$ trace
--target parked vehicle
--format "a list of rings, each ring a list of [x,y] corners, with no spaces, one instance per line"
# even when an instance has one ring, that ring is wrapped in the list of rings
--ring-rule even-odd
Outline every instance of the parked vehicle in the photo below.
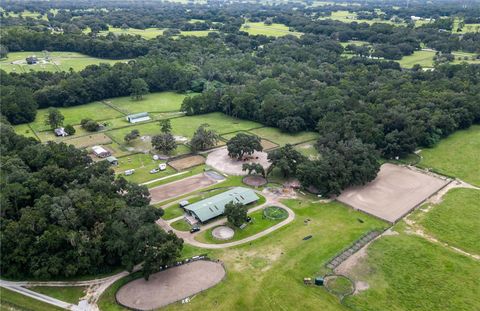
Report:
[[[161,171],[166,170],[167,166],[165,163],[161,163],[160,165],[159,163],[159,170]]]
[[[124,173],[126,176],[133,175],[135,171],[135,169],[129,169],[130,170],[126,170]]]
[[[190,231],[190,233],[194,233],[200,231],[200,228],[198,227],[193,227]]]
[[[183,208],[184,207],[188,205],[189,205],[189,201],[187,200],[183,200],[179,202],[179,206]]]
[[[161,170],[157,168],[153,168],[155,169],[150,170],[150,174],[154,174],[159,172]]]

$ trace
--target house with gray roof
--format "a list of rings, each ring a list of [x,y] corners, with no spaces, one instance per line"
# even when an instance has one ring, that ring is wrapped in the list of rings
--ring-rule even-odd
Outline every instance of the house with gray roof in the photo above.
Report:
[[[244,205],[250,204],[259,200],[259,198],[253,190],[242,187],[235,187],[235,188],[203,200],[183,207],[188,215],[195,217],[199,221],[203,223],[216,217],[223,215],[225,209],[225,205],[231,202],[240,203]]]

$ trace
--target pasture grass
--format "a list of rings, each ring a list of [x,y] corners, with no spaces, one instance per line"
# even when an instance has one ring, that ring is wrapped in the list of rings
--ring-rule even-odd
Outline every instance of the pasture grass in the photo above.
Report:
[[[303,132],[292,134],[283,132],[276,128],[268,127],[262,127],[264,128],[259,128],[251,130],[249,132],[266,139],[271,141],[281,146],[288,144],[297,144],[317,139],[319,136],[319,134],[312,132]]]
[[[419,50],[421,51],[416,51],[411,55],[406,56],[402,57],[403,58],[397,62],[399,62],[401,67],[406,68],[411,68],[416,64],[418,64],[425,68],[432,68],[434,64],[433,59],[435,55],[435,51],[425,50]]]
[[[206,252],[210,257],[220,259],[225,265],[228,275],[221,283],[206,291],[198,294],[187,304],[176,303],[165,307],[165,310],[198,310],[199,308],[207,310],[341,310],[348,310],[338,302],[338,298],[331,294],[321,287],[303,285],[303,278],[323,275],[325,263],[338,252],[370,230],[383,228],[386,224],[379,220],[348,208],[342,204],[335,202],[326,204],[309,202],[301,200],[288,200],[284,202],[296,212],[296,219],[291,223],[257,240],[233,248],[214,250],[207,250],[186,246],[183,254],[196,255]],[[104,310],[123,310],[114,301],[113,295],[104,295],[100,299],[101,310],[107,304],[113,307]],[[307,242],[301,239],[308,235],[314,235]],[[306,217],[311,219],[308,225],[303,224]],[[364,222],[360,223],[356,218],[362,218]],[[113,285],[118,289],[118,282]]]
[[[442,202],[433,206],[432,209],[427,212],[418,211],[415,215],[418,219],[418,223],[437,239],[448,244],[466,251],[480,254],[480,210],[479,206],[480,198],[480,190],[463,188],[456,188],[451,190],[442,198]]]
[[[457,131],[448,137],[443,139],[432,148],[422,150],[420,154],[423,158],[418,165],[425,168],[432,168],[436,171],[450,176],[454,176],[474,185],[480,186],[480,159],[479,155],[480,145],[480,125],[472,125],[469,129]]]
[[[61,287],[55,286],[56,287],[40,286],[29,287],[30,290],[52,297],[68,303],[78,304],[80,298],[85,296],[86,287],[78,286]]]
[[[5,288],[0,288],[0,309],[5,311],[10,310],[33,311],[60,311],[65,309],[58,307],[37,300],[23,295],[12,291]]]
[[[191,31],[181,31],[180,36],[186,36],[201,37],[205,37],[209,35],[207,34],[214,32],[218,32],[215,30],[193,30]]]
[[[459,34],[463,34],[471,32],[472,33],[480,32],[480,23],[472,24],[466,24],[462,27],[460,31],[457,31],[459,27],[460,22],[462,22],[462,19],[457,17],[454,20],[454,22],[452,28],[452,33]]]
[[[81,120],[89,118],[97,121],[106,120],[122,116],[122,114],[114,109],[106,105],[101,102],[93,102],[87,104],[69,107],[61,107],[57,108],[64,117],[64,125],[70,124],[72,125],[76,125],[80,124]],[[46,116],[48,112],[48,108],[38,110],[36,118],[30,125],[36,132],[49,130],[51,126],[45,125]]]
[[[246,32],[250,35],[262,35],[275,37],[279,37],[288,35],[292,35],[298,37],[299,37],[303,34],[300,32],[290,31],[288,26],[278,23],[273,23],[270,25],[266,25],[262,22],[247,22],[241,26],[241,30]]]
[[[349,296],[343,301],[346,306],[354,310],[391,310],[394,305],[396,310],[414,310],[419,311],[442,310],[472,310],[479,309],[480,305],[478,280],[480,276],[480,265],[472,259],[430,242],[418,236],[406,234],[403,230],[404,223],[400,223],[396,228],[401,233],[397,235],[384,236],[374,241],[367,250],[368,256],[360,265],[354,268],[355,279],[368,282],[369,288],[354,296]]]
[[[166,112],[179,111],[184,98],[188,96],[188,95],[171,92],[158,92],[152,93],[143,96],[143,99],[139,100],[134,100],[129,96],[114,98],[106,100],[108,104],[116,108],[126,114],[131,114],[143,112]]]
[[[371,19],[373,20],[367,19],[358,19],[358,15],[354,12],[350,12],[345,10],[338,10],[340,11],[335,11],[331,13],[331,15],[332,16],[320,18],[323,19],[329,19],[339,21],[345,23],[350,23],[354,22],[361,23],[366,23],[370,25],[374,24],[375,23],[384,23],[396,26],[403,26],[407,25],[403,22],[399,23],[395,23],[389,20],[384,20],[379,18]]]
[[[186,116],[171,119],[172,131],[173,135],[181,136],[191,138],[198,127],[205,123],[210,125],[210,129],[216,130],[218,134],[226,133],[234,131],[246,130],[262,126],[260,124],[252,121],[248,121],[235,118],[219,113],[210,113],[208,114],[193,116]],[[156,135],[160,133],[160,128],[157,122],[150,122],[148,123],[143,123],[132,126],[111,131],[107,134],[117,141],[123,141],[124,136],[134,128],[139,130],[141,135]]]
[[[117,27],[109,26],[109,30],[107,31],[102,31],[98,33],[101,35],[108,35],[109,31],[116,35],[139,35],[144,38],[147,39],[152,39],[157,37],[158,36],[163,35],[163,33],[165,29],[154,28],[138,29],[133,28],[129,28],[125,30],[122,29]],[[90,29],[87,29],[86,32],[90,32]]]
[[[295,146],[295,149],[302,154],[311,160],[314,160],[319,158],[319,153],[315,147],[315,145],[316,141],[309,141],[311,142],[306,142]]]
[[[50,62],[42,63],[45,54],[41,51],[30,51],[28,52],[12,52],[8,53],[7,57],[0,60],[0,68],[7,72],[26,73],[30,71],[47,71],[52,72],[69,71],[71,67],[75,71],[79,71],[90,65],[97,65],[101,63],[114,64],[118,62],[126,62],[126,59],[121,60],[105,59],[97,58],[74,52],[49,52]],[[31,65],[26,64],[25,58],[32,55],[36,55],[39,59],[39,63]],[[20,62],[14,64],[11,62]]]

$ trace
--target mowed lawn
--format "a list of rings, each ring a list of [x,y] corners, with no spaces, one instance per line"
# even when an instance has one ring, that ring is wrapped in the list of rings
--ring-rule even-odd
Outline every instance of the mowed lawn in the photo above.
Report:
[[[188,138],[192,137],[196,129],[201,125],[205,123],[209,124],[211,129],[215,130],[219,134],[235,131],[247,130],[253,128],[260,127],[261,124],[251,121],[242,120],[225,115],[221,113],[210,113],[204,115],[180,117],[171,119],[172,130],[172,134],[178,136],[183,136]],[[157,121],[148,123],[139,124],[120,129],[115,130],[108,132],[108,135],[117,141],[123,141],[124,136],[133,129],[138,129],[141,135],[155,135],[160,133],[160,127]]]
[[[437,205],[434,205],[432,209],[425,213],[420,211],[416,214],[419,219],[418,222],[431,234],[439,240],[453,246],[471,253],[480,254],[480,190],[463,188],[456,188],[449,191],[443,198],[442,202]]]
[[[144,112],[164,112],[179,111],[182,103],[185,97],[190,95],[176,93],[174,92],[158,92],[152,93],[143,96],[143,99],[139,100],[135,100],[128,96],[109,99],[105,101],[119,110],[127,114],[130,114]]]
[[[438,172],[459,178],[467,182],[480,186],[480,129],[480,125],[475,125],[466,130],[458,131],[446,138],[441,140],[437,145],[429,149],[423,149],[420,154],[422,159],[419,165],[426,168],[433,168]]]
[[[354,310],[402,310],[406,311],[459,310],[467,311],[480,309],[479,283],[480,275],[480,265],[475,260],[447,249],[440,245],[432,243],[416,235],[407,235],[398,225],[396,229],[400,231],[400,235],[385,236],[373,242],[367,250],[368,256],[360,265],[354,268],[355,279],[367,282],[369,288],[354,296],[349,296],[344,300],[344,304]]]
[[[395,23],[389,20],[383,20],[379,18],[373,19],[372,20],[366,19],[358,19],[356,13],[343,10],[339,10],[341,11],[335,11],[331,13],[331,16],[320,19],[329,19],[338,21],[346,23],[350,23],[354,22],[361,23],[366,23],[370,25],[374,24],[375,23],[384,23],[393,25],[398,26],[403,26],[407,25],[404,22],[400,23]]]
[[[14,52],[8,53],[7,58],[0,59],[0,68],[8,72],[12,72],[23,73],[31,71],[48,71],[52,72],[67,71],[71,68],[75,71],[79,71],[90,65],[103,63],[107,63],[112,65],[118,62],[125,62],[129,60],[117,60],[97,58],[74,52],[49,52],[50,61],[43,63],[44,55],[43,51],[31,51],[29,52]],[[26,64],[25,58],[32,55],[36,55],[39,59],[39,63],[31,65]],[[12,62],[22,62],[18,64],[12,64]]]
[[[434,64],[433,59],[434,55],[435,57],[435,51],[425,50],[419,50],[421,51],[416,51],[411,55],[402,57],[402,59],[398,61],[403,68],[412,68],[413,66],[417,64],[423,66],[421,67],[429,68],[433,67]]]
[[[330,294],[322,287],[303,285],[303,278],[323,275],[325,263],[339,251],[370,230],[383,228],[385,223],[335,202],[324,204],[318,203],[312,204],[306,201],[296,200],[289,200],[285,202],[296,214],[296,219],[291,223],[262,238],[237,247],[220,250],[206,250],[185,246],[185,254],[192,255],[207,253],[214,258],[219,258],[225,265],[228,275],[221,283],[206,291],[198,294],[187,304],[176,303],[166,307],[165,310],[251,310],[347,310],[336,297]],[[121,310],[108,290],[100,300],[100,306],[112,310]],[[303,223],[306,218],[312,219],[307,226]],[[305,242],[303,238],[308,235],[314,236]],[[361,217],[363,224],[356,219]],[[112,288],[117,288],[115,283]]]
[[[123,116],[121,113],[110,107],[106,105],[101,102],[93,102],[91,103],[77,106],[67,107],[63,107],[57,108],[63,115],[65,117],[64,121],[64,125],[69,124],[75,125],[80,124],[81,120],[87,118],[99,121],[102,120],[106,120]],[[29,124],[35,131],[43,131],[48,130],[51,128],[45,124],[46,115],[48,112],[48,108],[43,109],[38,109],[35,121]]]
[[[288,26],[281,24],[277,23],[273,23],[270,25],[266,25],[262,22],[247,22],[241,26],[241,30],[246,32],[250,35],[262,35],[275,37],[279,37],[287,35],[293,35],[299,37],[303,34],[299,32],[290,31]]]
[[[227,224],[227,226],[231,227],[235,232],[233,238],[229,240],[218,240],[213,237],[212,232],[216,228],[211,228],[206,231],[202,232],[195,237],[195,239],[201,242],[208,243],[218,244],[227,243],[234,241],[241,240],[250,236],[254,235],[267,229],[285,220],[283,219],[278,220],[268,219],[263,217],[263,209],[249,214],[253,221],[247,225],[244,229],[240,229],[231,225]]]

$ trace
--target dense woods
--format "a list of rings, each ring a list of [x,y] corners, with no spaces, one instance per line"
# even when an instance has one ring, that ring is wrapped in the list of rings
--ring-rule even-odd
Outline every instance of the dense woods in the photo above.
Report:
[[[183,242],[173,234],[166,233],[154,223],[163,214],[163,210],[150,206],[147,188],[128,182],[121,178],[115,179],[114,174],[106,162],[93,163],[84,151],[79,150],[70,145],[51,143],[44,145],[14,133],[10,126],[2,123],[0,128],[1,148],[1,203],[0,242],[1,246],[0,259],[0,267],[3,276],[12,277],[56,278],[108,272],[120,266],[130,269],[136,264],[145,261],[144,275],[148,275],[160,265],[170,264],[179,256]]]

